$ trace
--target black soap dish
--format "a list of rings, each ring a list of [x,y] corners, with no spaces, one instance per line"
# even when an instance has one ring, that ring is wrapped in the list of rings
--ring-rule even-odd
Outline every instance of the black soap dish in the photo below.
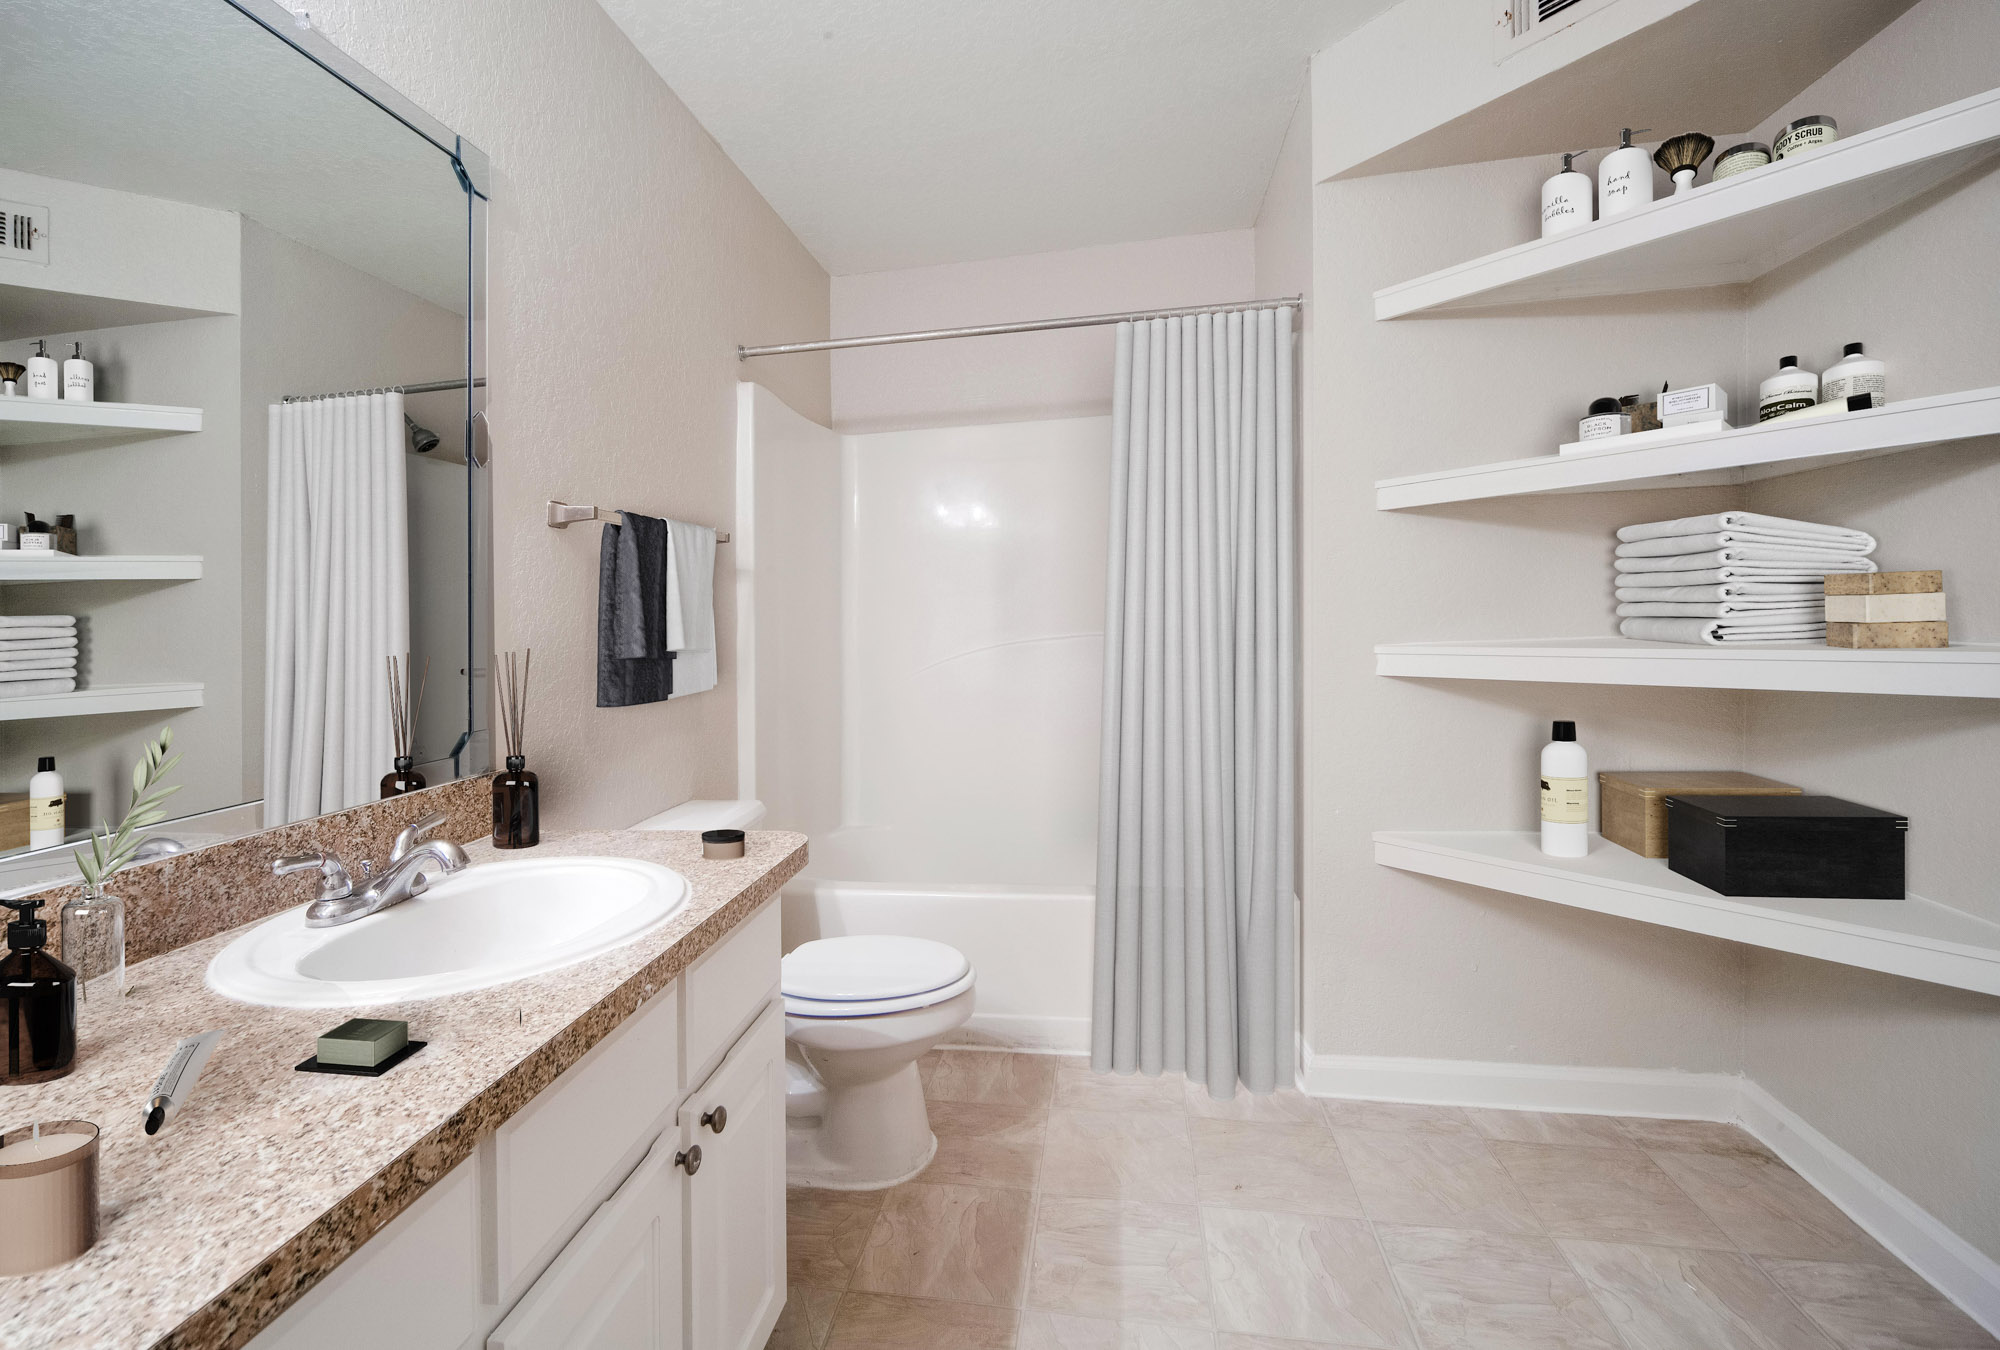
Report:
[[[301,1072],[378,1077],[386,1073],[427,1045],[427,1041],[411,1040],[404,1047],[377,1064],[370,1066],[331,1064],[323,1064],[316,1055],[296,1065],[294,1070]]]

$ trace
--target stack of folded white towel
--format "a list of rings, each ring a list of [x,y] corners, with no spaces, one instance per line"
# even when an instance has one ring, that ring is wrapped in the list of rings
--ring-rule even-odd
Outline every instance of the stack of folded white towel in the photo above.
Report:
[[[65,615],[0,616],[0,698],[66,693],[76,689],[78,643],[76,618]]]
[[[1710,645],[1825,639],[1824,576],[1829,573],[1874,572],[1878,567],[1867,555],[1877,547],[1874,537],[1858,530],[1738,511],[1628,526],[1619,530],[1615,564],[1620,633],[1628,638]]]

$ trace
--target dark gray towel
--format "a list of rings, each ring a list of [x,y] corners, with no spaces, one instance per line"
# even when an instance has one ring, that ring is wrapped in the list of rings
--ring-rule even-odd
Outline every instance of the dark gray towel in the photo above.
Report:
[[[668,526],[663,520],[621,511],[623,525],[605,525],[600,543],[600,592],[598,626],[598,707],[620,707],[663,701],[672,693],[672,652],[667,649]]]

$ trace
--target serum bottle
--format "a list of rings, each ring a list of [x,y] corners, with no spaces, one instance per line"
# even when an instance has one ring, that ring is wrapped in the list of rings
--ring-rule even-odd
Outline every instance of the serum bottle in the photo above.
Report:
[[[1586,752],[1577,744],[1574,721],[1555,721],[1550,742],[1543,747],[1540,757],[1541,845],[1544,855],[1577,859],[1588,855],[1588,762]]]

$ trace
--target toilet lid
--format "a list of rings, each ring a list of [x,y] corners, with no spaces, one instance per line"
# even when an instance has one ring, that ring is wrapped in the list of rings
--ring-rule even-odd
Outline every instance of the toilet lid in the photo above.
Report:
[[[931,993],[961,981],[970,973],[970,964],[962,953],[947,944],[899,935],[869,935],[822,939],[804,943],[782,958],[781,989],[787,999],[824,1003],[873,1003]]]

